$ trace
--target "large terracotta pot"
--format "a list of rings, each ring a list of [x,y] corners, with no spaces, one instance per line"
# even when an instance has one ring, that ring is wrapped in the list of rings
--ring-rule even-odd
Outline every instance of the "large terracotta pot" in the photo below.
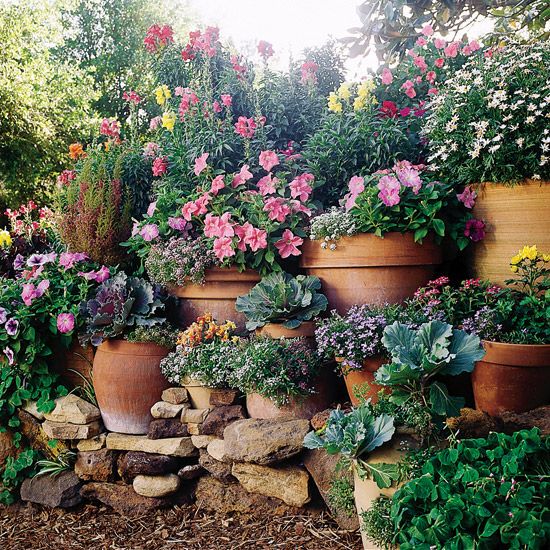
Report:
[[[59,349],[55,351],[54,360],[50,362],[52,371],[60,375],[60,382],[70,390],[80,386],[81,387],[87,384],[92,384],[92,371],[95,349],[91,346],[83,348],[76,339],[68,349]]]
[[[122,340],[107,340],[98,347],[93,363],[93,380],[95,392],[105,427],[110,431],[131,434],[146,434],[152,419],[150,411],[153,404],[161,400],[161,392],[171,386],[160,371],[159,363],[170,351],[153,343],[133,343]]]
[[[533,345],[511,344],[484,341],[483,345],[486,351],[484,358],[476,363],[472,376],[473,388],[476,408],[495,416],[503,411],[524,412],[550,403],[550,344],[542,345]]]
[[[255,330],[257,336],[265,336],[274,339],[279,339],[284,338],[288,339],[293,338],[305,338],[309,345],[314,346],[315,330],[315,325],[313,321],[302,322],[302,324],[293,330],[285,327],[281,324],[269,323]]]
[[[216,320],[220,322],[227,320],[235,321],[240,331],[244,328],[246,320],[245,316],[235,310],[235,302],[237,297],[247,294],[261,279],[257,271],[247,270],[239,272],[236,268],[214,268],[207,270],[204,285],[191,284],[184,286],[168,286],[169,293],[176,297],[180,298],[177,314],[177,321],[182,327],[186,327],[193,323],[197,318],[207,312],[211,313]]]
[[[383,239],[372,234],[359,234],[339,239],[335,250],[321,248],[321,241],[305,241],[302,247],[301,265],[309,275],[314,275],[321,279],[324,292],[328,299],[330,307],[343,314],[353,305],[395,303],[413,295],[417,288],[425,284],[433,277],[436,268],[442,261],[441,250],[430,237],[425,238],[422,244],[414,243],[413,233],[394,233],[387,233]]]
[[[374,382],[375,373],[387,360],[379,356],[368,358],[363,361],[363,368],[359,370],[351,370],[344,375],[344,379],[347,391],[352,405],[356,406],[360,404],[361,400],[356,397],[355,390],[356,386],[362,387],[364,384],[368,383],[370,389],[362,394],[365,399],[371,398],[372,402],[376,403],[378,399],[378,394],[384,387]],[[344,358],[336,358],[337,363],[344,363]]]
[[[478,196],[473,211],[474,216],[486,222],[486,237],[472,246],[472,262],[473,274],[477,277],[490,280],[496,284],[504,285],[505,280],[512,278],[509,266],[510,259],[525,245],[536,245],[542,252],[550,251],[550,182],[528,180],[524,183],[514,186],[491,183],[475,186]]]

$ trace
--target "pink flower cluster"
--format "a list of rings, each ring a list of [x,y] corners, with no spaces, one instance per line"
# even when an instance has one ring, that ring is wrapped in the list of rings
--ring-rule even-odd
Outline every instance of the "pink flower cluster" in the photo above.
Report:
[[[189,33],[189,42],[181,53],[182,59],[185,61],[193,60],[198,52],[204,52],[209,57],[213,57],[216,55],[218,40],[219,42],[219,29],[216,27],[208,26],[204,32],[197,30]]]
[[[240,63],[239,57],[237,55],[233,55],[230,59],[232,66],[233,69],[237,75],[238,80],[243,80],[246,74],[246,67]]]
[[[235,132],[245,138],[250,139],[254,136],[257,126],[255,121],[253,117],[247,118],[241,115],[235,124]]]
[[[355,205],[357,197],[363,192],[365,188],[364,183],[364,178],[357,176],[353,176],[350,180],[348,184],[349,193],[345,195],[344,199],[344,203],[346,211],[351,210]]]
[[[75,179],[77,174],[75,170],[65,170],[61,172],[61,173],[57,178],[57,183],[61,186],[65,186],[69,185],[69,183]]]
[[[153,176],[158,177],[163,175],[167,172],[168,166],[168,160],[166,156],[162,156],[154,159],[152,167]]]
[[[100,134],[104,135],[117,141],[120,139],[120,123],[115,119],[103,118],[100,128]]]
[[[302,84],[307,85],[315,85],[317,82],[317,74],[319,67],[317,63],[311,60],[306,60],[301,66],[301,80]]]
[[[128,102],[136,105],[140,103],[143,99],[134,91],[130,91],[128,92],[124,92],[123,95],[123,99]]]
[[[472,188],[471,186],[466,186],[462,193],[458,194],[457,195],[458,200],[463,203],[465,207],[470,209],[473,208],[477,194]]]
[[[23,284],[22,289],[21,298],[26,306],[30,306],[34,300],[43,296],[46,291],[50,286],[50,282],[48,279],[44,279],[36,286],[32,283]]]
[[[156,24],[150,26],[144,39],[144,43],[146,48],[149,53],[155,53],[174,41],[173,30],[169,25],[160,26]]]
[[[264,60],[265,61],[274,54],[273,45],[268,42],[263,40],[259,40],[257,48],[259,53]]]

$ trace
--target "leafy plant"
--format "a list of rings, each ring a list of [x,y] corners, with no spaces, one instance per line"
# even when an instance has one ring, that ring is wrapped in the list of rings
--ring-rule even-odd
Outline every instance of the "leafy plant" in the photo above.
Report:
[[[334,509],[342,513],[351,518],[356,514],[356,510],[354,496],[354,486],[350,478],[346,476],[335,477],[331,480],[327,495],[328,501],[332,509]]]
[[[72,469],[76,458],[76,452],[68,451],[64,453],[60,453],[54,460],[48,460],[46,459],[37,461],[36,466],[41,469],[36,473],[34,477],[37,477],[45,475],[55,476],[61,473]]]
[[[154,326],[150,327],[146,326],[138,326],[125,336],[125,339],[130,342],[143,343],[154,343],[160,346],[168,349],[172,349],[175,347],[178,335],[178,330],[170,325],[167,324],[162,326]]]
[[[362,530],[367,536],[371,540],[379,546],[385,549],[391,549],[395,547],[392,543],[395,534],[393,520],[391,515],[392,503],[392,499],[385,496],[381,496],[373,502],[371,507],[367,510],[362,512],[360,515],[361,526]]]
[[[247,330],[254,330],[268,323],[279,323],[288,328],[293,329],[317,316],[328,307],[328,299],[322,294],[317,291],[322,287],[319,278],[312,276],[297,275],[296,277],[284,272],[274,272],[262,278],[261,282],[254,286],[248,294],[237,298],[235,307],[238,312],[244,313],[247,319],[246,326]]]

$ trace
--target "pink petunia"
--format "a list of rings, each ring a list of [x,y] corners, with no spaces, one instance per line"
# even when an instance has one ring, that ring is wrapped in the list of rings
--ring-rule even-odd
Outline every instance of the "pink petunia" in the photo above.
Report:
[[[153,216],[156,210],[156,201],[152,202],[151,202],[148,207],[147,212],[146,212],[149,217]]]
[[[446,56],[446,57],[453,58],[457,57],[459,50],[459,43],[457,42],[453,42],[444,48],[444,52]]]
[[[263,177],[257,182],[257,186],[261,194],[264,196],[275,193],[276,189],[275,185],[279,182],[278,178],[274,178],[271,173],[270,173]]]
[[[182,214],[184,219],[191,222],[192,216],[197,214],[199,209],[197,205],[196,205],[194,201],[190,201],[186,203],[185,203],[182,208]]]
[[[386,68],[385,67],[382,71],[381,82],[385,85],[390,85],[393,81],[393,75],[390,69]]]
[[[110,271],[106,266],[102,266],[98,271],[80,272],[77,274],[88,280],[92,280],[96,282],[101,283],[109,279],[110,275]]]
[[[192,226],[191,225],[188,221],[183,218],[175,217],[169,217],[167,222],[169,227],[173,228],[172,229],[184,232],[189,230],[188,229]]]
[[[219,192],[219,191],[226,187],[225,186],[224,176],[221,174],[217,176],[212,180],[210,192],[216,197]]]
[[[404,168],[397,168],[396,172],[400,182],[403,186],[412,188],[414,194],[418,194],[419,191],[422,185],[422,182],[418,171],[410,167],[406,167]]]
[[[357,176],[353,176],[348,183],[349,193],[345,195],[345,207],[346,211],[351,210],[355,206],[356,200],[359,194],[363,192],[365,188],[364,183],[364,178]]]
[[[145,241],[149,242],[155,239],[159,236],[159,230],[158,225],[154,224],[145,224],[141,229],[139,233]]]
[[[75,316],[71,313],[60,313],[57,317],[57,322],[56,320],[57,327],[60,333],[65,334],[70,332],[74,329],[75,323]]]
[[[413,61],[415,66],[419,68],[421,72],[425,72],[426,71],[428,67],[424,57],[422,56],[416,56]]]
[[[223,109],[220,103],[216,100],[213,103],[212,108],[215,113],[221,113]]]
[[[312,174],[306,173],[307,174],[302,174],[296,177],[289,185],[291,192],[291,197],[295,199],[299,198],[304,203],[309,197],[312,191],[312,187],[308,184],[314,181],[314,177]]]
[[[482,240],[485,236],[485,223],[481,220],[473,219],[469,219],[466,223],[464,231],[464,235],[474,242],[478,242]]]
[[[477,194],[470,186],[466,186],[462,193],[456,195],[459,201],[463,203],[465,207],[470,209],[473,208]]]
[[[279,197],[269,197],[265,202],[263,210],[268,213],[269,219],[273,221],[278,221],[282,223],[286,220],[286,218],[291,212],[291,208],[283,198]]]
[[[70,269],[77,263],[88,259],[88,256],[84,253],[70,253],[66,252],[60,254],[59,259],[59,264],[66,269]]]
[[[269,172],[275,166],[279,164],[279,160],[277,154],[273,151],[267,150],[261,152],[259,156],[259,164],[263,167],[265,171]]]
[[[21,297],[26,306],[30,306],[34,300],[41,297],[46,291],[50,285],[50,281],[46,279],[40,282],[36,287],[32,283],[24,284],[22,290]]]
[[[246,236],[250,231],[253,227],[249,222],[245,222],[245,224],[241,225],[237,224],[233,227],[235,234],[238,240],[237,249],[242,251],[246,251]]]
[[[423,35],[428,37],[433,35],[434,34],[434,30],[432,26],[429,24],[425,24],[421,31],[421,32]]]
[[[421,37],[419,37],[416,41],[416,45],[420,47],[422,47],[427,45],[427,42],[425,38]]]
[[[216,238],[213,244],[213,248],[215,256],[221,261],[228,257],[231,257],[235,255],[235,251],[232,247],[232,239],[229,237],[220,237]]]
[[[437,68],[441,68],[443,67],[445,63],[445,59],[443,58],[437,58],[434,63]]]
[[[220,216],[216,216],[209,213],[206,215],[204,223],[204,233],[206,237],[233,237],[235,233],[233,225],[230,220],[231,218],[231,213],[227,212]]]
[[[204,153],[195,159],[194,168],[194,172],[196,176],[200,175],[201,172],[207,167],[207,163],[206,162],[209,156],[209,153]]]
[[[290,256],[299,256],[301,252],[298,247],[303,244],[303,239],[293,234],[291,230],[285,229],[281,239],[275,242],[275,246],[279,252],[282,259],[284,259]]]
[[[258,251],[258,250],[267,248],[267,232],[262,229],[251,227],[247,232],[245,236],[245,242],[250,248],[254,252]]]
[[[232,187],[235,188],[243,184],[254,176],[249,170],[249,164],[244,164],[241,168],[239,173],[235,175],[232,181]]]
[[[447,43],[445,40],[439,38],[435,38],[434,40],[434,44],[437,49],[443,49],[446,47]]]
[[[387,206],[393,206],[399,204],[400,200],[399,192],[401,187],[399,181],[393,176],[383,176],[379,181],[377,185],[379,191],[378,196],[383,203]]]
[[[428,71],[426,75],[426,80],[432,84],[435,82],[436,78],[437,75],[436,75],[435,71]]]
[[[194,201],[196,209],[196,215],[199,216],[206,214],[208,211],[207,207],[211,199],[210,193],[205,193]]]

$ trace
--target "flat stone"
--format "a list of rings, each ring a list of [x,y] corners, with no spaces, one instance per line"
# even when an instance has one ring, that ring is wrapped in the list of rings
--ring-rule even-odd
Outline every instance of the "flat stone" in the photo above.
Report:
[[[45,418],[44,413],[40,411],[38,411],[37,402],[35,401],[30,401],[30,400],[25,402],[21,408],[30,414],[38,420],[43,421]]]
[[[181,414],[182,410],[186,409],[186,404],[173,404],[161,401],[154,404],[151,408],[151,414],[153,418],[164,419],[170,419],[175,418]]]
[[[178,405],[178,404],[187,403],[189,398],[188,393],[186,389],[182,387],[173,387],[167,389],[162,392],[161,397],[162,401]]]
[[[324,427],[333,409],[326,409],[319,412],[312,417],[310,421],[312,426],[313,430],[318,431]]]
[[[243,463],[235,463],[232,468],[232,473],[239,481],[248,492],[261,494],[265,496],[277,498],[281,500],[290,506],[303,507],[310,499],[308,488],[309,474],[303,469],[296,466],[290,466],[274,468],[255,464]]]
[[[207,448],[208,444],[212,441],[218,438],[215,437],[217,436],[207,435],[192,435],[191,440],[194,446],[199,449],[203,448]]]
[[[192,423],[187,423],[188,432],[193,436],[203,435],[202,434],[202,424]]]
[[[183,480],[189,481],[197,478],[202,476],[206,471],[200,464],[194,464],[192,465],[187,465],[183,467],[178,471],[177,475]]]
[[[162,475],[177,472],[181,465],[179,459],[175,457],[141,452],[128,452],[119,458],[118,463],[118,472],[121,478],[127,483],[132,483],[133,479],[138,475]]]
[[[350,471],[346,469],[337,470],[336,466],[341,458],[340,454],[331,455],[322,449],[305,450],[303,457],[303,462],[305,467],[313,479],[332,516],[341,529],[354,531],[359,529],[359,520],[354,508],[354,513],[350,516],[340,510],[333,507],[328,497],[332,482],[337,478],[347,478],[353,486],[353,477]]]
[[[101,415],[100,411],[97,407],[74,394],[69,394],[55,400],[55,409],[49,413],[44,413],[44,417],[49,421],[63,423],[68,423],[82,425],[86,425],[101,419]]]
[[[117,457],[116,452],[106,449],[94,451],[82,451],[78,452],[76,461],[74,467],[74,471],[79,478],[85,481],[98,481],[109,482],[114,480],[116,476],[116,469]]]
[[[225,442],[221,439],[215,439],[209,443],[207,447],[207,451],[210,456],[216,460],[221,462],[225,462],[226,457],[225,448]]]
[[[82,483],[73,471],[65,471],[53,476],[47,475],[43,475],[25,479],[20,489],[20,493],[22,501],[27,501],[51,507],[69,508],[78,504],[82,501],[80,494]]]
[[[153,440],[146,436],[122,434],[113,432],[108,434],[106,442],[107,448],[115,450],[140,451],[148,453],[159,454],[178,457],[187,457],[196,455],[196,450],[191,441],[191,437],[182,437]]]
[[[105,447],[107,434],[105,432],[86,440],[82,440],[78,441],[77,446],[78,451],[94,451],[99,450]]]
[[[223,406],[227,406],[235,404],[237,402],[239,395],[239,391],[230,389],[213,389],[210,398],[210,405],[214,407]]]
[[[252,462],[264,465],[276,463],[301,453],[303,440],[309,429],[309,422],[305,420],[290,420],[286,421],[272,420],[244,419],[233,423],[224,430],[225,452],[228,459],[238,462]]]
[[[89,439],[98,435],[102,432],[103,428],[102,422],[94,421],[88,424],[84,424],[80,425],[62,422],[55,422],[47,420],[42,425],[43,430],[50,439],[73,440],[77,440]]]
[[[181,422],[184,423],[200,424],[204,422],[210,411],[210,409],[195,409],[189,408],[182,411],[181,418]]]
[[[219,436],[219,438],[223,438],[224,429],[230,424],[238,420],[245,418],[244,408],[240,405],[232,405],[230,406],[223,406],[215,408],[209,413],[202,425],[202,434]]]
[[[214,459],[205,449],[200,449],[199,464],[213,476],[221,481],[231,481],[234,479],[231,471],[231,465]]]
[[[20,409],[18,412],[18,417],[21,423],[20,426],[21,431],[32,448],[40,451],[49,459],[54,459],[61,454],[67,453],[70,449],[68,445],[61,440],[56,440],[55,443],[51,441],[49,436],[44,431],[40,422],[33,416],[27,412]]]
[[[189,435],[187,425],[181,423],[179,419],[174,418],[170,419],[156,419],[150,422],[147,438],[152,439],[160,439],[178,437],[185,437]]]
[[[138,475],[133,482],[134,491],[139,495],[156,498],[169,496],[175,493],[179,489],[180,483],[180,478],[174,474],[169,474],[162,476]]]

